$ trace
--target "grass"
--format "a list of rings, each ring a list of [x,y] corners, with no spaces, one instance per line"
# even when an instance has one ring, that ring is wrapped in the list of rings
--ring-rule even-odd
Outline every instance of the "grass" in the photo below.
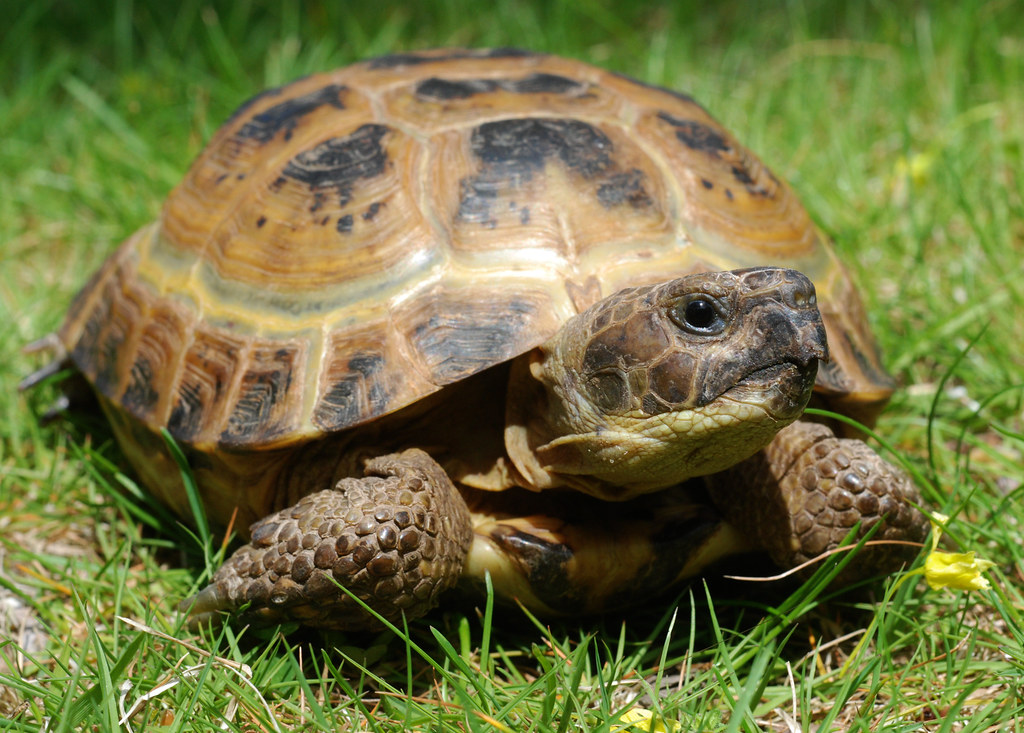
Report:
[[[502,2],[488,10],[466,0],[431,0],[400,6],[383,3],[15,1],[0,39],[0,336],[9,354],[0,367],[0,723],[13,730],[128,730],[121,711],[139,702],[130,730],[617,730],[624,709],[636,705],[687,730],[1018,730],[1024,717],[1024,625],[1021,614],[1024,285],[1024,38],[1024,11],[1010,1],[920,4],[793,2],[774,4],[725,3],[713,10],[682,2],[661,5],[605,0],[542,3]],[[780,590],[710,581],[627,617],[534,622],[519,610],[455,604],[403,629],[368,637],[225,631],[207,640],[180,630],[171,610],[197,581],[197,542],[140,497],[99,420],[41,426],[36,417],[55,394],[53,387],[20,396],[14,386],[39,360],[17,349],[57,326],[74,291],[122,238],[150,219],[203,143],[237,104],[264,86],[389,50],[456,44],[528,46],[572,56],[694,94],[795,187],[857,275],[889,365],[904,386],[878,428],[898,457],[920,473],[930,506],[953,516],[949,533],[956,544],[996,561],[989,592],[929,592],[922,582],[889,579],[870,597],[830,597],[818,580]]]

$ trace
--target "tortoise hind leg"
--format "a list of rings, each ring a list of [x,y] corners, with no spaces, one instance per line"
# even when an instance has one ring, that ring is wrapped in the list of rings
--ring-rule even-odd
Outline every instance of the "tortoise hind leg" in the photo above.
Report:
[[[338,586],[342,585],[389,621],[421,615],[435,605],[440,594],[458,581],[473,533],[466,504],[441,467],[422,451],[416,449],[368,460],[364,478],[343,478],[334,488],[306,496],[295,505],[267,517],[252,525],[251,543],[239,549],[216,573],[210,585],[179,606],[191,614],[193,625],[210,621],[221,611],[238,612],[241,620],[263,624],[292,621],[337,630],[372,629],[381,625]]]
[[[922,542],[928,530],[928,519],[914,506],[920,501],[917,489],[900,470],[882,458],[862,440],[839,438],[825,425],[799,420],[779,432],[769,447],[729,470],[706,478],[711,496],[729,522],[771,555],[773,561],[782,568],[791,568],[840,545],[854,526],[860,523],[860,537],[879,522],[884,523],[871,539]],[[870,547],[859,556],[856,566],[848,566],[842,577],[846,580],[894,571],[917,553],[903,544]]]

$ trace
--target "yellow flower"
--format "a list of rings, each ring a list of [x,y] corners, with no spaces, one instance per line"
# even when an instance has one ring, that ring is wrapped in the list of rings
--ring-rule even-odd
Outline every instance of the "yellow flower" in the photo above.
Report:
[[[620,719],[627,726],[621,727],[616,727],[612,729],[615,733],[677,733],[679,729],[678,723],[661,719],[655,719],[651,711],[643,708],[634,707],[622,713]]]
[[[995,565],[992,561],[976,558],[975,552],[959,553],[949,553],[937,549],[942,530],[948,520],[947,516],[934,512],[930,519],[932,526],[932,548],[925,561],[924,568],[925,579],[932,590],[947,588],[970,591],[990,588],[990,582],[981,574]]]
[[[920,186],[928,182],[936,157],[932,152],[914,153],[909,158],[901,155],[897,160],[895,164],[894,176],[898,179],[907,178],[916,186]]]
[[[989,581],[980,575],[995,564],[990,561],[976,558],[974,552],[962,553],[950,553],[938,551],[932,551],[925,560],[925,579],[933,591],[948,587],[959,590],[982,590],[990,587]]]

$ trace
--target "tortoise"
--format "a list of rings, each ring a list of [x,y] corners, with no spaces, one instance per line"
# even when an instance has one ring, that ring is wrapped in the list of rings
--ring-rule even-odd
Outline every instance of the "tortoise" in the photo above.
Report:
[[[247,542],[185,606],[201,622],[230,611],[251,622],[293,621],[333,629],[369,629],[380,623],[354,597],[388,620],[422,615],[461,580],[473,591],[489,572],[496,593],[546,615],[614,610],[692,578],[726,555],[760,551],[787,568],[873,530],[875,539],[921,540],[927,528],[913,484],[862,441],[833,424],[801,418],[809,399],[870,425],[893,391],[850,277],[791,190],[690,97],[565,58],[513,49],[444,49],[384,56],[266,91],[244,103],[217,132],[153,221],[128,239],[79,292],[58,334],[58,363],[72,365],[93,387],[126,458],[151,492],[182,517],[191,517],[182,479],[161,433],[164,429],[184,450],[213,525],[237,527]],[[906,549],[872,548],[856,557],[858,575],[886,572],[907,560]]]

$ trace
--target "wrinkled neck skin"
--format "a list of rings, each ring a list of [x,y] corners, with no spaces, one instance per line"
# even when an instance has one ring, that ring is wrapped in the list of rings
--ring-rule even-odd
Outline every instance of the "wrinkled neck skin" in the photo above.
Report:
[[[794,302],[773,278],[753,278],[745,290],[737,286],[731,273],[712,273],[725,279],[725,283],[707,276],[694,285],[689,278],[615,295],[569,321],[555,337],[511,365],[505,435],[506,449],[526,488],[539,490],[566,486],[607,500],[624,500],[730,467],[766,446],[778,431],[798,418],[809,399],[819,358],[825,358],[824,331],[814,303]],[[728,321],[721,333],[693,335],[677,324],[680,304],[685,305],[694,288],[716,302]]]
[[[522,414],[524,408],[536,410],[531,418],[509,420],[506,429],[506,449],[526,488],[537,490],[568,487],[608,501],[623,501],[677,484],[691,478],[717,472],[749,457],[768,444],[777,432],[797,418],[797,413],[776,418],[759,406],[726,398],[703,410],[674,410],[652,415],[640,413],[624,417],[601,412],[574,388],[579,376],[565,369],[560,359],[545,359],[543,351],[539,350],[512,366],[509,411]],[[525,371],[532,382],[518,378]]]

